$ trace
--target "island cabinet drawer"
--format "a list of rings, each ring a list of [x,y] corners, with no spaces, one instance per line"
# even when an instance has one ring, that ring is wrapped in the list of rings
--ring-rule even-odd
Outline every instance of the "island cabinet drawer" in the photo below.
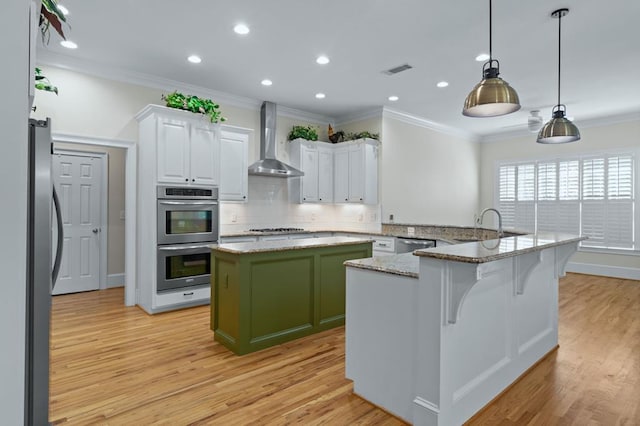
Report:
[[[391,237],[390,238],[386,237],[380,237],[374,236],[373,250],[377,252],[382,252],[395,253],[395,238]]]
[[[155,308],[161,308],[172,305],[189,304],[204,304],[209,302],[210,298],[210,285],[191,288],[184,288],[179,291],[170,291],[158,293],[155,296]]]

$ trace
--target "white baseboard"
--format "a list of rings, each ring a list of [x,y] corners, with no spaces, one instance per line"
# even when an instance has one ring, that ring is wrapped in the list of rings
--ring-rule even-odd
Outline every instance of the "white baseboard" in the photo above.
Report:
[[[573,262],[569,262],[566,268],[566,272],[572,272],[593,275],[605,276],[617,278],[636,280],[640,280],[640,268],[635,268],[614,266],[595,264]]]
[[[117,274],[109,274],[107,277],[107,288],[124,287],[125,278],[125,274],[124,273],[121,273]]]

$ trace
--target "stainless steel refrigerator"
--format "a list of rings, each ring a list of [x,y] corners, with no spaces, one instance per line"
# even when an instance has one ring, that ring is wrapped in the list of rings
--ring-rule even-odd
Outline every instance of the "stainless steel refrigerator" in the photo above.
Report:
[[[25,425],[48,425],[49,393],[49,347],[51,302],[51,293],[59,271],[63,245],[62,222],[58,198],[54,188],[51,173],[52,146],[51,133],[51,121],[29,120],[29,171],[27,281],[26,322]],[[56,247],[52,247],[55,235]],[[56,225],[53,229],[52,222]]]

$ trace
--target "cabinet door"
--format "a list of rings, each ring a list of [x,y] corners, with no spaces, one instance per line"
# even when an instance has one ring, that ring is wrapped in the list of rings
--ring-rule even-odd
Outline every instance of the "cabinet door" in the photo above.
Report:
[[[328,149],[318,149],[318,201],[322,203],[333,203],[334,177],[334,158],[333,151]]]
[[[362,144],[358,144],[349,148],[349,202],[363,202],[365,194],[365,154],[364,150],[365,146]]]
[[[187,123],[178,120],[163,118],[159,118],[158,123],[157,152],[157,164],[158,182],[175,183],[182,183],[189,182],[189,127]]]
[[[220,144],[217,135],[217,130],[212,126],[205,123],[200,123],[191,125],[190,140],[190,182],[196,184],[219,185],[219,168]]]
[[[343,203],[349,201],[349,149],[337,149],[334,153],[334,201],[337,203]]]
[[[310,148],[303,145],[301,147],[301,165],[304,175],[301,180],[302,190],[302,202],[318,202],[318,150],[314,148]]]
[[[219,195],[221,200],[234,201],[246,201],[247,197],[248,183],[248,135],[246,134],[222,131],[220,141],[220,190]]]

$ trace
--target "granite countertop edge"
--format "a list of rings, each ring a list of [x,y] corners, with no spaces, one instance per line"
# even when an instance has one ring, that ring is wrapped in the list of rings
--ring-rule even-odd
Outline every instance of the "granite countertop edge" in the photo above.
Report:
[[[306,239],[284,240],[254,242],[226,243],[210,246],[211,250],[235,254],[245,254],[294,250],[338,246],[363,244],[372,242],[370,240],[347,237],[326,237],[322,238],[312,238]]]
[[[418,279],[419,259],[411,253],[398,254],[400,255],[383,256],[372,258],[349,260],[344,262],[345,266],[350,267],[401,276]]]
[[[477,257],[438,252],[438,248],[425,249],[413,251],[415,256],[424,257],[429,257],[442,260],[447,260],[468,263],[485,263],[499,260],[531,252],[540,251],[549,248],[581,241],[587,239],[587,237],[579,236],[573,236],[564,239],[521,249],[516,249],[502,253],[490,254],[483,256]],[[499,240],[487,240],[480,242],[471,242],[465,244],[477,244],[490,245],[496,242],[499,244]],[[521,237],[537,237],[538,234],[528,234]],[[504,240],[510,238],[518,238],[516,237],[507,237],[500,240]]]

